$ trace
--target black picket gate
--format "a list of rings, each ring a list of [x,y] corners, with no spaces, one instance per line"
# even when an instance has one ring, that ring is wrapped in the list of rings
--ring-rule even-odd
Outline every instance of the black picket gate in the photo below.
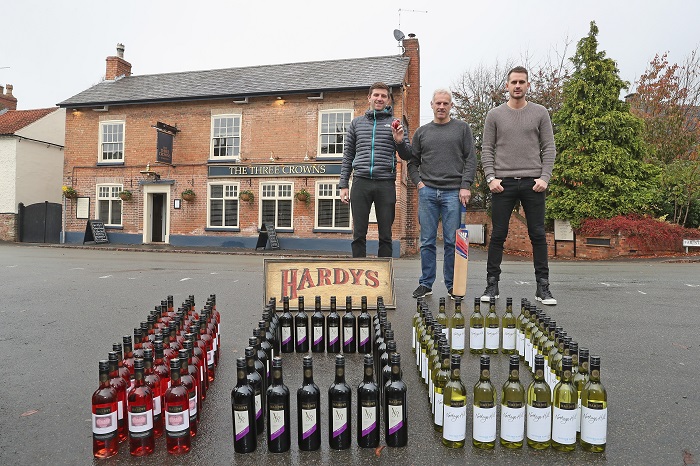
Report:
[[[45,243],[59,243],[60,239],[62,212],[62,206],[58,203],[51,203],[47,201],[26,206],[21,203],[19,204],[18,215],[19,234],[18,237],[20,242]]]

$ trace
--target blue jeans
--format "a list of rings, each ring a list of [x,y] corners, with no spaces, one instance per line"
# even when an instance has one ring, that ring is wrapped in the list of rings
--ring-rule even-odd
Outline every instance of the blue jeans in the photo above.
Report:
[[[503,178],[501,184],[505,191],[498,193],[492,193],[492,231],[489,243],[487,265],[487,277],[500,278],[504,242],[507,238],[510,218],[517,200],[519,200],[525,212],[529,237],[532,245],[534,266],[536,279],[549,278],[548,257],[545,229],[545,192],[536,192],[532,190],[535,183],[533,177],[524,177],[519,179],[513,178]]]
[[[442,218],[444,249],[444,256],[443,273],[445,285],[448,290],[453,287],[454,263],[454,255],[456,231],[460,225],[460,212],[459,189],[443,190],[425,186],[418,190],[419,203],[418,216],[420,227],[420,250],[422,274],[418,283],[432,289],[436,276],[436,242],[438,222]]]

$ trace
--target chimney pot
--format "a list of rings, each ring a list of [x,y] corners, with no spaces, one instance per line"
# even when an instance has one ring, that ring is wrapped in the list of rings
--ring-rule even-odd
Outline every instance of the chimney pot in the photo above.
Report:
[[[124,55],[125,47],[122,43],[118,43],[117,46],[117,56],[120,58],[124,58]]]
[[[6,84],[6,95],[11,96],[12,96],[13,86],[12,84]]]
[[[410,38],[415,38],[416,36],[416,34],[414,33],[409,33],[408,36]]]

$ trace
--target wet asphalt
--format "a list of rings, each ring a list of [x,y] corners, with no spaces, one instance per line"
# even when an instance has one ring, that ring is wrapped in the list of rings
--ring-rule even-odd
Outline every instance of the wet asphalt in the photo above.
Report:
[[[313,354],[316,383],[322,390],[323,442],[320,452],[300,452],[296,445],[296,420],[293,415],[291,451],[280,454],[269,453],[262,434],[256,453],[243,455],[233,451],[230,394],[235,384],[235,358],[242,355],[247,339],[262,313],[263,258],[302,254],[297,251],[265,252],[186,250],[138,247],[45,247],[0,242],[0,456],[1,465],[58,465],[253,464],[435,464],[556,465],[560,464],[681,465],[700,459],[700,336],[700,262],[670,259],[593,262],[551,261],[550,287],[560,304],[546,309],[581,345],[602,357],[602,380],[608,392],[608,441],[606,453],[535,451],[527,447],[513,452],[498,445],[491,451],[480,451],[470,446],[471,422],[467,425],[467,446],[457,450],[444,449],[432,424],[426,388],[419,379],[411,351],[411,319],[416,307],[411,295],[420,273],[420,261],[414,257],[393,260],[397,309],[389,314],[402,358],[403,376],[409,388],[409,445],[404,448],[385,448],[378,452],[353,446],[342,452],[327,448],[327,390],[333,378],[333,354]],[[155,454],[146,458],[132,458],[125,443],[116,458],[93,461],[90,422],[90,396],[97,386],[97,360],[106,359],[110,346],[132,331],[161,300],[171,294],[178,305],[193,293],[198,309],[209,294],[216,294],[223,327],[221,360],[202,412],[199,433],[188,456],[172,457],[165,452],[164,439],[157,439]],[[503,314],[506,297],[534,299],[533,266],[528,258],[507,257],[503,264],[497,313]],[[473,247],[469,264],[467,304],[484,291],[486,263],[484,251]],[[284,380],[294,395],[302,380],[301,354],[284,354]],[[465,355],[461,376],[469,392],[478,378],[478,356]],[[355,389],[362,379],[361,354],[347,355],[347,382]],[[507,356],[492,356],[492,379],[499,388],[507,377]],[[431,309],[437,311],[438,298],[447,294],[439,278],[429,299]],[[523,384],[530,383],[529,372],[521,366]],[[356,429],[356,414],[353,409],[352,429]]]

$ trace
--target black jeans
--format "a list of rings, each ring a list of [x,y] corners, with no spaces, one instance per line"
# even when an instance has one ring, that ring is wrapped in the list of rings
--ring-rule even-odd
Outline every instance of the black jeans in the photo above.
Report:
[[[393,250],[392,245],[392,227],[395,216],[396,193],[394,180],[376,180],[354,177],[350,194],[350,198],[353,221],[353,232],[352,251],[353,257],[366,257],[366,238],[369,221],[369,216],[372,204],[374,202],[378,228],[379,243],[378,252],[378,257],[392,257]]]
[[[500,193],[492,193],[492,231],[488,250],[487,271],[487,277],[500,277],[503,252],[503,245],[508,235],[509,221],[517,200],[519,200],[525,212],[529,237],[532,245],[534,266],[536,279],[549,278],[548,259],[548,254],[544,224],[545,218],[545,192],[536,192],[532,190],[535,183],[533,177],[513,178],[502,178],[501,186],[505,189]]]

